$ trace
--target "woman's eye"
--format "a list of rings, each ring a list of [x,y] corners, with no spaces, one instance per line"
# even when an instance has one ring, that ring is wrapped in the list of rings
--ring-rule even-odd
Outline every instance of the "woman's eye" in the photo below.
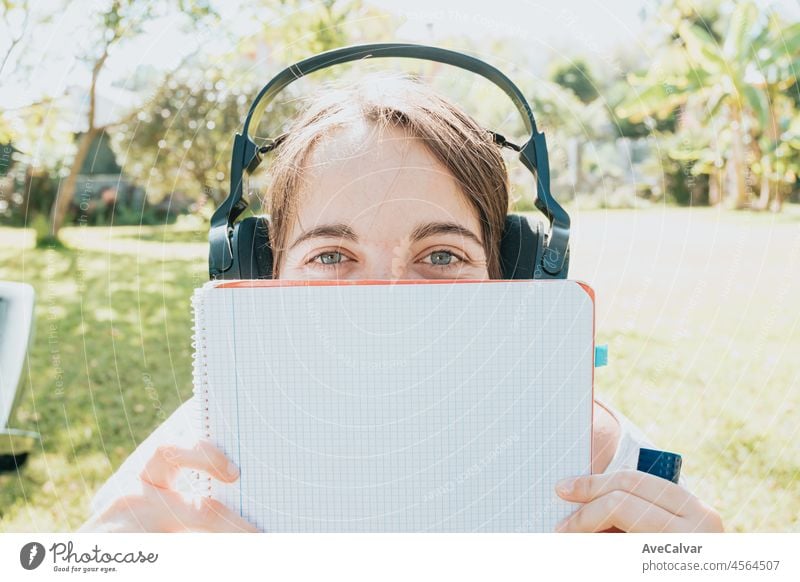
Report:
[[[337,251],[329,251],[327,252],[321,253],[312,258],[311,262],[314,263],[325,266],[333,266],[337,265],[341,263],[345,260],[345,256],[341,252]]]
[[[431,264],[438,267],[450,267],[463,259],[451,251],[443,250],[438,250],[429,254]]]

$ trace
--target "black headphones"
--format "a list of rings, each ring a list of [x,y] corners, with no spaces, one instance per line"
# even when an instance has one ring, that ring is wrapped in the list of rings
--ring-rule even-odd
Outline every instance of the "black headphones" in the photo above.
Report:
[[[211,279],[272,279],[273,257],[269,239],[269,222],[266,216],[253,216],[236,223],[237,219],[247,207],[247,201],[243,199],[243,176],[255,171],[265,153],[273,149],[285,138],[285,134],[269,141],[260,148],[249,135],[250,126],[257,127],[265,109],[278,93],[295,80],[315,71],[335,65],[369,57],[398,57],[431,60],[464,69],[482,76],[495,84],[509,96],[522,116],[529,139],[522,147],[507,141],[502,135],[492,132],[496,144],[519,151],[521,161],[535,177],[537,186],[535,205],[549,219],[549,232],[544,232],[537,221],[532,228],[525,216],[507,215],[500,247],[502,275],[504,279],[564,279],[568,275],[570,217],[550,194],[548,154],[544,134],[538,131],[531,108],[517,86],[496,68],[476,58],[454,51],[423,45],[389,43],[352,46],[328,51],[298,62],[283,70],[265,85],[250,108],[241,134],[235,134],[232,156],[229,195],[213,214],[209,235],[209,273]]]

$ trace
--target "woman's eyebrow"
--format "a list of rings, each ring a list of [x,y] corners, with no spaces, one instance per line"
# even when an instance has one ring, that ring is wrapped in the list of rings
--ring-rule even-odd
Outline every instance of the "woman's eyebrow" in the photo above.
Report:
[[[441,234],[457,234],[473,240],[477,245],[482,245],[480,238],[467,228],[459,224],[451,222],[430,222],[417,225],[410,235],[411,242],[416,242],[430,236]]]
[[[336,223],[319,226],[305,232],[301,235],[291,244],[289,248],[293,248],[302,242],[309,239],[320,237],[343,238],[353,241],[357,241],[357,235],[350,227],[343,223]]]
[[[470,239],[479,245],[483,245],[480,238],[467,228],[454,222],[431,222],[418,224],[412,232],[409,238],[412,243],[437,234],[456,234]],[[290,245],[290,249],[309,239],[325,237],[334,238],[342,238],[353,241],[357,241],[358,237],[350,227],[343,223],[336,223],[318,226],[303,233]]]

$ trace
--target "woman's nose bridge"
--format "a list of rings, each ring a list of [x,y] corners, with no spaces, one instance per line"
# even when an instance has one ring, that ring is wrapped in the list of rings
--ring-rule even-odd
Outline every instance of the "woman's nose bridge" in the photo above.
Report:
[[[407,275],[410,257],[408,244],[403,241],[394,241],[375,245],[366,262],[366,272],[362,274],[365,278],[385,280],[405,278]]]

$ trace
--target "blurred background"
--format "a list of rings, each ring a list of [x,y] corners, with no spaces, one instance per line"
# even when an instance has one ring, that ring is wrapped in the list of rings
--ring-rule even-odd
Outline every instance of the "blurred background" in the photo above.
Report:
[[[731,531],[800,531],[800,359],[800,9],[795,1],[631,0],[541,2],[382,0],[164,0],[157,2],[122,0],[0,0],[0,279],[33,284],[37,295],[36,326],[12,424],[41,433],[43,439],[21,470],[0,474],[0,531],[69,531],[86,520],[90,497],[133,449],[191,395],[191,291],[207,279],[207,224],[212,210],[226,195],[232,139],[260,87],[286,65],[325,50],[356,43],[404,41],[431,44],[470,53],[500,68],[523,89],[548,140],[554,193],[573,216],[572,278],[588,281],[597,291],[597,342],[610,345],[610,366],[596,371],[596,393],[631,417],[659,447],[684,454],[684,471],[694,492],[719,510]],[[382,59],[321,71],[292,85],[270,109],[256,135],[275,137],[322,84],[348,81],[367,71],[403,71],[429,82],[486,126],[519,143],[526,137],[513,105],[488,81],[434,63]],[[508,154],[515,212],[531,212],[535,192],[525,169]],[[251,179],[247,195],[256,213],[270,176],[264,171]]]

